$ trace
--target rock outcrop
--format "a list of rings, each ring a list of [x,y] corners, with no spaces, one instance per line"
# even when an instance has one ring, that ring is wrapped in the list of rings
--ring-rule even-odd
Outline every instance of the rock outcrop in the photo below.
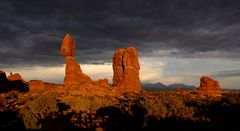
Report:
[[[22,76],[18,73],[14,73],[14,75],[11,71],[9,76],[8,77],[9,82],[10,81],[14,81],[19,80],[25,83],[27,81],[23,80]]]
[[[73,40],[69,34],[67,34],[64,38],[62,42],[60,53],[65,59],[66,63],[65,76],[64,81],[64,85],[75,85],[82,84],[87,82],[91,82],[92,81],[89,76],[88,76],[82,72],[80,65],[76,62],[75,57],[75,44]]]
[[[130,47],[126,48],[121,48],[117,49],[112,59],[113,59],[113,72],[114,70],[113,79],[113,86],[120,90],[120,92],[124,92],[131,91],[138,92],[142,91],[139,75],[140,65],[139,65],[137,49],[133,47]]]
[[[0,72],[0,92],[7,92],[12,90],[17,91],[24,92],[28,92],[29,90],[28,85],[22,80],[24,79],[22,79],[20,74],[16,75],[16,77],[10,77],[10,81],[7,77],[5,72],[1,71]]]
[[[100,87],[101,88],[109,89],[110,88],[109,83],[107,79],[100,79],[96,81],[94,81],[94,84]]]
[[[34,92],[45,91],[45,86],[43,81],[37,80],[30,80],[28,83],[28,84],[30,91],[30,92]]]
[[[65,58],[66,64],[64,83],[63,88],[61,88],[61,91],[66,91],[70,93],[86,96],[90,96],[99,95],[99,96],[110,95],[119,93],[130,92],[128,91],[138,92],[142,91],[139,75],[140,66],[139,64],[137,51],[134,47],[116,49],[117,50],[113,57],[113,68],[114,72],[113,81],[113,87],[115,87],[111,89],[107,79],[102,79],[95,81],[91,80],[91,78],[82,72],[80,65],[76,62],[75,57],[75,48],[76,50],[75,44],[73,40],[69,34],[67,34],[64,38],[61,45],[60,54]]]
[[[221,91],[218,81],[215,80],[207,76],[202,76],[204,77],[201,77],[200,82],[200,86],[196,89],[200,92],[198,93],[209,96],[221,96]]]

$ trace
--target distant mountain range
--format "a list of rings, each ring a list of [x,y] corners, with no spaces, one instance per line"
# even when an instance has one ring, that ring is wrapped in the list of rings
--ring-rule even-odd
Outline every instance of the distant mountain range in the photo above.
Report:
[[[188,86],[190,85],[180,84],[175,84],[165,85],[159,82],[157,83],[142,83],[142,88],[146,90],[174,90],[178,87],[181,89],[187,90],[196,89],[197,87],[192,85]]]

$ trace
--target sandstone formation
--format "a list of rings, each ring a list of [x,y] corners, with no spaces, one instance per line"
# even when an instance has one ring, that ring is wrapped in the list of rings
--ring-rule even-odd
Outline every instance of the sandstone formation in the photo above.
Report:
[[[14,77],[12,76],[9,80],[6,76],[6,73],[2,71],[0,71],[0,92],[7,92],[13,90],[18,91],[25,92],[29,91],[28,85],[22,80],[24,79],[22,79],[20,74],[14,75]]]
[[[96,81],[92,81],[89,76],[88,76],[82,72],[80,65],[76,62],[75,57],[75,48],[76,50],[75,44],[73,40],[69,34],[67,34],[64,38],[62,42],[61,47],[60,54],[64,57],[66,62],[66,66],[64,82],[64,88],[60,90],[62,91],[66,91],[77,94],[86,95],[88,96],[89,94],[94,95],[101,95],[101,96],[105,94],[112,95],[110,94],[122,93],[130,91],[138,92],[142,91],[139,75],[140,66],[138,60],[138,56],[137,51],[135,48],[131,47],[124,49],[122,48],[117,50],[113,57],[113,71],[114,69],[113,84],[114,88],[111,90],[107,79],[101,79]]]
[[[35,92],[44,91],[45,89],[45,87],[44,82],[43,82],[39,80],[30,80],[28,83],[28,84],[30,91],[31,92]]]
[[[137,92],[143,91],[142,90],[139,75],[139,73],[140,67],[138,59],[137,49],[133,47],[129,47],[129,48],[118,48],[113,56],[113,72],[114,70],[113,79],[113,86],[117,88],[122,92],[132,91]]]
[[[201,77],[200,81],[200,85],[197,89],[201,95],[202,94],[209,96],[221,96],[221,91],[218,81],[216,81],[213,79],[207,76],[202,76],[204,77]]]
[[[63,40],[62,43],[60,53],[63,57],[70,57],[68,56],[74,57],[75,55],[75,51],[76,47],[75,49],[75,44],[72,38],[69,34],[66,34],[66,35]]]
[[[99,80],[94,82],[95,84],[96,85],[97,85],[102,88],[109,89],[110,88],[109,83],[107,79],[99,79]]]
[[[64,38],[62,42],[60,53],[65,59],[66,63],[65,75],[64,82],[65,85],[75,85],[82,84],[87,82],[91,82],[92,81],[89,76],[85,75],[82,71],[79,64],[76,62],[75,57],[75,44],[73,40],[69,34],[67,34]]]
[[[8,75],[8,80],[11,81],[20,80],[20,81],[24,82],[26,81],[22,79],[22,76],[18,73],[14,73],[14,75],[11,71],[9,77]]]
[[[67,34],[64,38],[62,42],[61,47],[60,53],[65,59],[66,63],[65,76],[64,81],[64,85],[62,86],[56,86],[57,90],[61,92],[67,92],[72,95],[92,96],[99,96],[110,95],[110,87],[107,79],[102,79],[95,81],[91,80],[91,78],[82,72],[80,65],[76,62],[75,57],[75,48],[76,50],[75,44],[73,40],[69,34]],[[50,85],[45,83],[45,86],[49,86]],[[45,88],[45,90],[47,89],[48,91],[48,88]],[[51,86],[54,87],[54,85]]]

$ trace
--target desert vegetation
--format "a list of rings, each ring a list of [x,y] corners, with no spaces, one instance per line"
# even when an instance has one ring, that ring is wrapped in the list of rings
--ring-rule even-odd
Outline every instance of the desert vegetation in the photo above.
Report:
[[[46,130],[56,129],[61,130],[156,130],[160,129],[165,130],[173,129],[196,130],[208,129],[215,130],[234,129],[239,129],[237,124],[240,112],[240,92],[229,92],[223,93],[222,97],[217,99],[209,98],[202,99],[198,98],[191,98],[191,95],[188,96],[179,94],[174,91],[144,92],[139,94],[131,93],[125,93],[114,97],[112,96],[85,96],[56,93],[46,93],[32,96],[27,93],[23,93],[15,91],[4,93],[1,94],[0,108],[1,108],[0,114],[1,116],[0,124],[2,129],[16,129],[29,130],[33,129]]]

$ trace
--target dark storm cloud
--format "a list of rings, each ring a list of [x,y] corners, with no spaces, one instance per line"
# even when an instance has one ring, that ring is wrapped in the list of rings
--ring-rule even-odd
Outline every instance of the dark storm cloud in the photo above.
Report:
[[[226,70],[218,71],[209,75],[212,75],[210,76],[217,77],[240,77],[240,69],[230,69]]]
[[[121,47],[134,46],[138,48],[142,56],[157,55],[153,52],[160,50],[171,52],[163,54],[170,57],[192,57],[196,58],[207,57],[214,57],[234,59],[239,59],[240,51],[240,16],[240,1],[234,0],[171,0],[173,1],[165,0],[111,0],[101,1],[97,0],[93,1],[85,0],[69,0],[65,1],[53,0],[44,1],[38,0],[0,0],[0,61],[1,59],[0,67],[6,66],[29,65],[56,65],[64,62],[63,58],[58,55],[62,37],[69,32],[74,38],[77,48],[77,58],[82,63],[97,63],[94,61],[107,62],[111,61],[112,54],[115,49]]]

